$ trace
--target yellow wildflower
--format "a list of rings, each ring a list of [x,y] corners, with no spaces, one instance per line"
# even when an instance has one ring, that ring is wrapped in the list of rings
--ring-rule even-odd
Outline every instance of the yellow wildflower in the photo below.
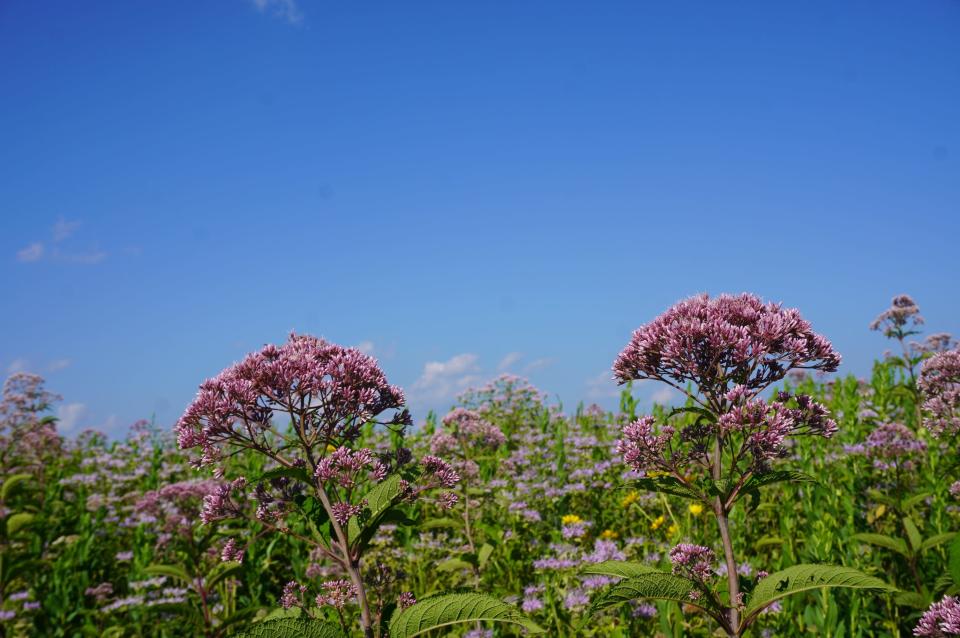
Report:
[[[660,528],[664,523],[666,519],[663,515],[659,515],[650,525],[651,530],[656,530]]]
[[[620,505],[624,508],[628,507],[639,500],[639,492],[635,490],[631,490],[622,500]]]
[[[618,533],[610,529],[606,529],[600,534],[601,538],[609,540],[615,539],[619,537]]]
[[[573,524],[577,523],[582,522],[583,519],[577,515],[573,514],[567,514],[569,515],[564,515],[561,519],[562,524],[567,525]]]
[[[689,505],[688,510],[693,516],[697,516],[701,515],[704,509],[703,505],[698,503],[694,503]]]
[[[672,536],[676,534],[679,530],[678,524],[674,523],[672,524],[671,524],[667,531],[668,535]]]
[[[329,453],[335,452],[337,448],[331,444],[328,443],[326,447],[326,452]]]

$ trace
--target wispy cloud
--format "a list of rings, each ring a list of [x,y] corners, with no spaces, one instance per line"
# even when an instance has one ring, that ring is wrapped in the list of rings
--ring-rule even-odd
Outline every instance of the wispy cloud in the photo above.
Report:
[[[375,350],[375,346],[373,342],[368,340],[366,340],[359,343],[356,347],[359,351],[363,353],[368,355],[372,355]]]
[[[31,243],[17,252],[16,257],[18,261],[25,263],[37,262],[43,260],[47,260],[79,264],[94,264],[102,262],[107,256],[106,252],[97,248],[80,251],[61,248],[61,244],[72,236],[81,225],[80,221],[68,220],[61,216],[56,221],[51,228],[51,238],[49,242],[38,241]]]
[[[303,14],[297,4],[296,0],[252,0],[253,5],[262,13],[271,13],[293,25],[300,24],[303,20]]]
[[[65,358],[63,359],[58,359],[53,361],[48,364],[47,369],[50,372],[54,372],[65,369],[70,366],[72,362],[70,359]]]
[[[506,371],[512,366],[519,362],[522,357],[522,353],[518,352],[511,352],[506,355],[503,358],[499,363],[497,367],[498,371]]]
[[[535,360],[530,362],[524,366],[523,371],[526,375],[532,372],[549,366],[553,364],[554,360],[550,358],[539,358]]]
[[[586,392],[587,398],[594,399],[604,399],[618,397],[621,391],[614,380],[612,372],[608,371],[604,371],[586,381]]]
[[[68,432],[74,429],[78,424],[87,414],[87,408],[85,404],[79,403],[71,403],[62,405],[58,409],[58,420],[57,427],[62,432]]]
[[[81,226],[81,222],[77,221],[69,221],[61,216],[56,221],[52,229],[53,242],[58,243],[68,238]]]
[[[478,358],[476,354],[468,353],[463,353],[454,356],[446,361],[432,361],[425,364],[423,372],[419,379],[414,383],[411,389],[415,395],[421,398],[433,400],[438,400],[451,397],[456,393],[465,389],[479,380],[479,368],[477,364]]]
[[[28,360],[21,358],[16,358],[7,366],[6,370],[7,374],[13,374],[25,371],[28,365]]]
[[[34,242],[17,252],[16,257],[18,261],[28,263],[40,260],[43,256],[45,251],[43,243],[39,242]]]

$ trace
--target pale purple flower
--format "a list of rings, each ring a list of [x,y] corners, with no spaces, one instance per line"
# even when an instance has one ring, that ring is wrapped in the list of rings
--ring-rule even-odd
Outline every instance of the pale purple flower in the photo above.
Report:
[[[397,605],[400,610],[405,609],[413,605],[417,602],[415,597],[412,592],[402,592],[399,596],[397,601]]]
[[[670,551],[670,559],[673,564],[673,572],[687,577],[702,583],[708,581],[712,576],[714,572],[713,564],[715,560],[714,552],[710,548],[689,544],[679,544]]]
[[[929,638],[943,638],[951,636],[960,636],[960,599],[950,596],[946,596],[940,601],[933,604],[922,616],[913,633],[915,636]]]
[[[357,594],[356,586],[348,580],[336,580],[325,582],[321,584],[324,592],[316,597],[315,601],[317,606],[321,606],[328,605],[338,609],[342,609],[356,598]]]
[[[960,348],[939,353],[928,359],[922,364],[918,385],[924,401],[922,406],[926,412],[923,423],[935,437],[956,435],[960,428]]]

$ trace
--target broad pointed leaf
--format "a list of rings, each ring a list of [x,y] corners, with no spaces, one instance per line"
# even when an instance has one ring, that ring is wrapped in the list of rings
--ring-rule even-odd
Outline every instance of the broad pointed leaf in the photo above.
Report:
[[[495,622],[519,625],[531,633],[544,633],[543,629],[520,612],[517,608],[489,595],[472,593],[459,593],[455,594],[443,594],[425,599],[401,611],[394,613],[389,624],[389,638],[411,638],[426,634],[432,630],[457,624],[481,622]]]
[[[238,635],[237,638],[345,638],[341,629],[337,626],[324,622],[306,618],[282,618],[262,622],[251,625]]]
[[[792,594],[825,587],[839,587],[891,592],[897,589],[875,577],[869,576],[855,569],[839,566],[801,564],[773,573],[759,581],[755,588],[743,615],[746,620],[757,614],[773,602]]]
[[[589,565],[581,569],[580,573],[586,575],[599,575],[623,578],[630,578],[650,573],[658,572],[654,568],[641,564],[627,561],[610,560]]]
[[[858,541],[869,544],[888,549],[904,556],[909,556],[909,551],[905,540],[880,534],[868,533],[853,534],[851,538]]]

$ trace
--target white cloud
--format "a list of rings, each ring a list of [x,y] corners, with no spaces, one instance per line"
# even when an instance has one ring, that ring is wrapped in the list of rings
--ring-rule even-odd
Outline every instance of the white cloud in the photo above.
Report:
[[[80,226],[82,222],[76,221],[67,221],[64,217],[60,216],[57,220],[52,228],[53,240],[56,244],[70,237]]]
[[[505,355],[496,368],[500,371],[504,371],[508,369],[522,358],[522,353],[516,352],[511,352]]]
[[[81,264],[94,264],[102,262],[107,256],[106,252],[98,250],[80,253],[65,253],[63,254],[57,253],[56,256],[64,261]]]
[[[593,399],[614,398],[620,395],[621,389],[613,379],[613,375],[611,371],[605,371],[585,381],[587,398]]]
[[[359,351],[363,353],[368,355],[372,355],[375,350],[374,342],[367,340],[359,343],[356,347]]]
[[[65,359],[58,359],[51,362],[48,366],[48,371],[54,372],[65,369],[71,365],[72,361],[69,359],[63,358]]]
[[[423,373],[411,388],[417,396],[436,400],[452,396],[455,392],[463,389],[480,379],[476,374],[479,370],[477,363],[478,358],[476,354],[468,353],[462,353],[454,356],[444,362],[435,361],[427,362],[424,367]]]
[[[673,388],[666,386],[662,386],[651,395],[649,399],[651,403],[655,403],[663,405],[668,403],[676,394]]]
[[[303,15],[298,6],[295,0],[252,0],[253,5],[261,12],[269,12],[285,20],[291,24],[299,24],[303,19]]]
[[[529,363],[523,368],[523,372],[527,374],[536,370],[541,369],[547,367],[553,363],[553,359],[549,358],[539,358]]]
[[[58,408],[58,420],[57,427],[62,432],[68,432],[76,428],[80,420],[86,416],[87,408],[85,404],[79,403],[71,403],[63,405]]]
[[[44,245],[40,242],[34,242],[17,252],[16,257],[19,262],[34,262],[39,260],[43,257],[44,251]]]
[[[25,371],[28,365],[28,360],[21,358],[17,358],[10,363],[7,367],[6,370],[8,374],[14,374]]]

